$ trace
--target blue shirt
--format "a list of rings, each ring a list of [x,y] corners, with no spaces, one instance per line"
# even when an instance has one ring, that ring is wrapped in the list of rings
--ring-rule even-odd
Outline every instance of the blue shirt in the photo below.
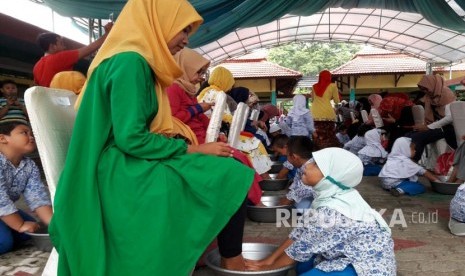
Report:
[[[354,138],[345,144],[343,148],[357,155],[359,150],[361,150],[366,145],[365,138],[362,136],[357,136],[357,134]]]
[[[291,232],[290,237],[294,242],[285,251],[289,257],[299,262],[304,262],[309,260],[315,256],[315,268],[319,269],[325,272],[341,271],[346,268],[351,263],[359,276],[392,276],[396,275],[396,262],[394,254],[394,243],[390,234],[382,229],[376,221],[368,222],[353,220],[334,210],[327,207],[320,207],[317,209],[309,209],[314,212],[310,214],[304,219],[309,221],[302,226],[295,229]]]
[[[51,206],[51,202],[49,194],[40,177],[39,169],[33,160],[29,158],[24,158],[20,163],[18,167],[15,167],[4,155],[0,153],[0,168],[1,172],[0,177],[0,216],[4,216],[12,214],[18,211],[14,203],[20,198],[21,194],[24,196],[26,203],[32,211],[42,206]]]

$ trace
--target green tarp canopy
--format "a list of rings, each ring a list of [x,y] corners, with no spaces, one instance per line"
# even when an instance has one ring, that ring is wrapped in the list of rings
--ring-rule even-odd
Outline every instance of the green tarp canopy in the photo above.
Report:
[[[465,22],[462,17],[453,10],[446,0],[189,0],[204,18],[204,22],[197,33],[190,40],[190,47],[195,48],[216,40],[239,28],[262,25],[282,17],[287,14],[306,16],[331,8],[342,8],[346,9],[361,8],[382,9],[421,14],[426,20],[437,26],[463,33],[465,32]],[[60,14],[65,16],[101,19],[108,19],[113,12],[115,19],[127,1],[123,0],[43,0],[47,5]],[[456,4],[465,11],[465,0],[455,0]]]

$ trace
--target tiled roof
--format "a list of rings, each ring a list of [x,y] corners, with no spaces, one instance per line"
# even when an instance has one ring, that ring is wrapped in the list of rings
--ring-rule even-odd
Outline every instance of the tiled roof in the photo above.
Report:
[[[298,82],[296,87],[299,88],[311,88],[314,84],[318,82],[318,78],[313,76],[308,76],[304,77]]]
[[[331,71],[332,75],[342,75],[365,74],[401,73],[412,73],[425,72],[426,68],[426,64],[425,61],[403,54],[389,54],[382,55],[378,54],[370,55],[357,55],[351,60],[345,64]]]
[[[275,63],[269,62],[262,58],[263,59],[238,59],[228,60],[218,65],[224,67],[232,72],[235,79],[262,78],[280,78],[284,77],[289,78],[298,78],[303,77],[301,73],[288,68],[283,67]]]
[[[383,74],[406,73],[426,73],[426,62],[424,61],[408,55],[400,53],[396,53],[388,50],[371,47],[366,47],[354,55],[353,59],[330,72],[334,75],[347,75],[370,74]],[[443,66],[433,67],[433,71],[437,72],[453,70],[451,71],[465,71],[465,64],[457,64],[450,68],[447,66]]]

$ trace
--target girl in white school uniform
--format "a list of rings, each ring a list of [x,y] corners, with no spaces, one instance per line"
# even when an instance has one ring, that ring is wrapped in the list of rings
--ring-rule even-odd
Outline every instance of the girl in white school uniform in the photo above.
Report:
[[[314,162],[309,162],[305,167],[302,177],[303,184],[313,187],[316,194],[309,213],[304,214],[304,226],[294,229],[287,240],[269,257],[260,261],[246,261],[246,266],[251,270],[269,270],[297,263],[297,275],[309,276],[322,275],[360,275],[384,276],[396,275],[396,263],[394,253],[394,246],[389,227],[379,213],[372,209],[354,188],[362,180],[363,165],[357,156],[341,148],[327,148],[313,153]]]
[[[391,152],[388,156],[387,162],[383,167],[379,175],[382,187],[387,190],[390,190],[393,195],[398,196],[403,194],[412,195],[420,194],[425,192],[425,188],[418,180],[418,176],[423,175],[431,181],[439,181],[436,176],[416,163],[411,159],[415,154],[415,144],[411,142],[411,139],[406,137],[400,137],[395,141]]]
[[[361,160],[364,167],[363,176],[376,176],[379,174],[388,154],[382,145],[382,135],[380,129],[375,128],[366,132],[364,136],[366,145],[358,152],[358,156]]]

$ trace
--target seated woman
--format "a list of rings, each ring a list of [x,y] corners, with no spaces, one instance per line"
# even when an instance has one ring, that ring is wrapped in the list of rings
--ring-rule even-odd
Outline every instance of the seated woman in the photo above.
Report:
[[[382,165],[385,161],[388,154],[385,150],[382,145],[382,138],[380,129],[373,129],[366,132],[364,137],[366,145],[357,153],[362,162],[364,166],[363,176],[377,176],[381,170]]]
[[[195,51],[188,48],[184,48],[174,56],[176,61],[183,71],[183,75],[175,80],[175,82],[170,86],[166,90],[169,98],[172,115],[177,118],[190,127],[195,134],[198,144],[203,144],[205,141],[206,132],[209,122],[209,118],[203,113],[211,109],[212,105],[204,102],[200,103],[197,102],[195,85],[203,81],[210,62]]]
[[[105,43],[92,62],[86,87],[79,96],[77,115],[63,171],[56,190],[54,214],[49,228],[50,236],[60,256],[58,271],[66,275],[133,275],[136,270],[138,275],[188,275],[207,245],[219,234],[227,244],[236,244],[220,252],[223,266],[239,270],[245,268],[241,250],[243,230],[238,222],[243,221],[246,195],[254,177],[254,171],[231,158],[233,152],[226,144],[217,142],[199,145],[188,144],[184,139],[174,138],[188,135],[189,127],[181,128],[181,122],[172,116],[168,96],[164,90],[183,74],[173,56],[188,43],[188,36],[197,29],[202,19],[188,1],[182,0],[163,1],[157,0],[130,1],[125,5]]]
[[[420,194],[425,192],[425,188],[418,180],[418,175],[423,175],[431,181],[439,181],[436,176],[416,163],[411,159],[415,153],[415,145],[412,143],[410,138],[402,137],[396,140],[385,164],[379,174],[381,185],[385,190],[390,190],[394,196],[399,196],[403,194],[412,195]]]
[[[304,214],[304,225],[293,230],[286,241],[273,253],[264,260],[256,261],[246,260],[247,267],[251,270],[270,270],[297,263],[296,269],[297,275],[355,275],[396,275],[396,262],[394,252],[394,244],[389,227],[380,214],[371,208],[354,187],[358,185],[362,179],[363,165],[355,155],[345,150],[338,148],[327,148],[313,153],[313,162],[309,162],[303,169],[302,182],[306,185],[313,187],[316,193],[310,210]]]
[[[53,78],[50,84],[50,88],[65,89],[73,92],[78,95],[81,91],[86,81],[86,77],[80,72],[76,71],[64,71],[56,74]]]
[[[457,144],[451,116],[449,106],[456,98],[455,94],[444,84],[444,79],[438,75],[425,75],[418,84],[418,86],[425,94],[424,100],[425,106],[425,117],[426,125],[414,125],[414,132],[406,134],[406,136],[410,137],[416,146],[416,153],[413,160],[417,162],[422,156],[424,149],[427,144],[435,142],[444,137],[451,148],[457,148]]]

